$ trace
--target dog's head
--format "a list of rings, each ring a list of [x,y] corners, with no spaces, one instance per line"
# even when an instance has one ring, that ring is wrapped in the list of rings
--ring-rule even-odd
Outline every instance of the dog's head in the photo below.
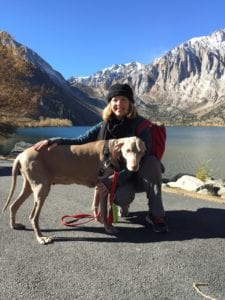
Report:
[[[129,171],[138,171],[140,161],[144,154],[146,150],[146,147],[144,142],[139,138],[135,136],[131,137],[130,137],[118,139],[116,145],[117,149],[120,149],[122,156],[126,162],[126,166]]]

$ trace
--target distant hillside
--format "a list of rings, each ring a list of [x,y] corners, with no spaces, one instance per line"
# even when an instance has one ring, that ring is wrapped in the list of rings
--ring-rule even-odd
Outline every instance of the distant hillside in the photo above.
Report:
[[[40,117],[45,118],[66,118],[72,120],[73,124],[82,125],[94,124],[100,120],[99,111],[95,104],[93,105],[88,95],[86,99],[77,97],[74,90],[69,86],[67,81],[59,73],[55,71],[33,51],[14,41],[8,33],[4,32],[0,32],[0,121],[8,120],[23,124],[32,120],[38,120]],[[83,96],[83,91],[79,93]]]

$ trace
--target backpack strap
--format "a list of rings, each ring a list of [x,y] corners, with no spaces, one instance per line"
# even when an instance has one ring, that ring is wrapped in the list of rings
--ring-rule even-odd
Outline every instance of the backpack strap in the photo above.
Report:
[[[98,134],[97,140],[105,140],[106,131],[107,123],[103,121],[103,122]]]
[[[139,136],[143,130],[152,126],[152,123],[148,120],[144,120],[137,126],[136,130],[136,134]]]

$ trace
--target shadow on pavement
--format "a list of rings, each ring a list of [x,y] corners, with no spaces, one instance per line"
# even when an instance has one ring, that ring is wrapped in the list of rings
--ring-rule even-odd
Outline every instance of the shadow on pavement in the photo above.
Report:
[[[119,230],[119,234],[105,236],[106,234],[103,227],[97,227],[83,226],[71,228],[59,229],[50,229],[42,230],[42,232],[65,232],[74,231],[75,236],[77,231],[100,233],[105,235],[102,237],[56,237],[55,241],[59,242],[70,241],[80,241],[103,242],[138,243],[147,243],[169,241],[181,241],[193,239],[202,239],[225,238],[225,210],[212,208],[201,208],[196,211],[179,210],[173,211],[167,211],[167,217],[169,228],[169,233],[155,233],[151,230],[151,226],[145,221],[146,212],[138,212],[130,213],[129,218],[122,219],[115,225]],[[131,224],[138,224],[142,226],[132,228]]]

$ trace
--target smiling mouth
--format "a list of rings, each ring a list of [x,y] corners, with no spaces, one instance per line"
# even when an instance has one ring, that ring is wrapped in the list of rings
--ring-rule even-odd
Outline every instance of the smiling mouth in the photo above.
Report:
[[[116,109],[116,112],[121,113],[122,111],[122,113],[126,112],[122,109]]]

